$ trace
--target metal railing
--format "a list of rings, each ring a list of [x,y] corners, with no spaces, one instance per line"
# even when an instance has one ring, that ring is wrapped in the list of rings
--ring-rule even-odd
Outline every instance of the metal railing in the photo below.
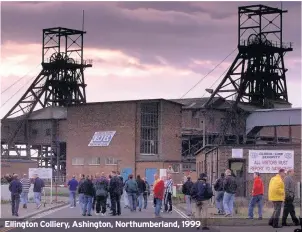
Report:
[[[288,49],[293,47],[293,43],[291,42],[286,42],[288,43],[283,42],[282,45],[280,42],[269,40],[265,41],[262,41],[261,43],[266,45],[269,46],[273,47],[280,48]],[[256,44],[260,44],[260,42],[258,43],[257,43],[253,41],[254,42],[250,42],[247,40],[240,40],[240,46],[250,46]]]

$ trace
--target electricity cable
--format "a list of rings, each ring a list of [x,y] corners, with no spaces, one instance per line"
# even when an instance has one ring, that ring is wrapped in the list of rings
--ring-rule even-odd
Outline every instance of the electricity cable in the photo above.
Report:
[[[33,71],[39,66],[41,65],[39,64],[34,68],[32,69],[23,76],[17,80],[8,87],[3,91],[0,93],[3,94],[12,87],[27,76],[29,74]]]
[[[222,78],[229,69],[228,67],[215,81],[209,88],[210,90],[218,81],[219,80],[221,79],[221,76]],[[203,98],[207,92],[205,92],[202,96],[201,98]]]
[[[236,51],[237,51],[237,48],[236,48],[228,55],[219,63],[209,72],[204,76],[192,87],[181,97],[181,99],[183,98],[190,92],[198,85],[210,74],[219,66],[229,57]]]
[[[25,83],[27,84],[20,86],[22,87],[18,89],[16,93],[12,95],[9,99],[2,104],[1,103],[1,107],[0,108],[1,108],[6,104],[15,96],[16,96],[17,93],[21,91],[23,87],[27,85],[29,83],[33,81],[36,77],[37,76],[34,76]]]

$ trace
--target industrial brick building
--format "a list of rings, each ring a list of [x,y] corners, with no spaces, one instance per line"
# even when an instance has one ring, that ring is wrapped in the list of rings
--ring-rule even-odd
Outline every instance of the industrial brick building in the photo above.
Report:
[[[173,167],[175,173],[179,173],[181,160],[181,105],[176,103],[165,100],[141,100],[139,101],[109,102],[99,103],[90,103],[85,105],[72,107],[68,108],[67,119],[67,155],[66,164],[67,176],[80,173],[93,174],[103,172],[108,173],[113,170],[120,170],[124,177],[131,173],[146,176],[149,181],[153,181],[153,175],[162,168]],[[95,132],[115,132],[107,146],[88,146],[95,133]]]
[[[115,102],[91,103],[69,107],[49,107],[33,112],[28,121],[27,127],[22,128],[23,133],[18,134],[17,141],[24,144],[26,139],[31,146],[31,151],[36,151],[36,156],[31,155],[32,159],[37,160],[40,167],[51,167],[55,169],[58,165],[62,171],[59,175],[68,177],[72,175],[87,174],[93,174],[104,172],[108,174],[112,171],[120,171],[125,178],[131,173],[137,175],[146,176],[152,183],[154,174],[159,172],[159,169],[172,167],[175,179],[180,182],[181,176],[181,122],[182,118],[181,109],[181,104],[166,100],[160,99],[156,100],[125,101]],[[115,132],[107,145],[90,145],[96,132],[100,133]],[[3,140],[7,139],[9,131],[13,131],[18,118],[3,121],[2,132]],[[60,155],[58,160],[52,155],[53,143],[55,139],[59,144],[57,151]],[[20,146],[19,151],[16,157],[25,158],[26,147]]]
[[[200,153],[196,158],[197,168],[197,173],[205,172],[209,174],[209,182],[213,184],[217,177],[227,169],[229,168],[233,170],[238,182],[239,187],[238,189],[237,196],[244,197],[249,197],[251,193],[253,181],[253,173],[249,173],[248,169],[249,163],[249,150],[259,150],[266,151],[270,150],[287,151],[294,151],[294,163],[295,179],[297,182],[301,182],[301,144],[282,144],[276,145],[264,144],[262,145],[254,145],[226,146],[222,146],[216,147],[204,153]],[[269,173],[261,173],[261,178],[263,179],[265,188],[265,197],[267,197],[267,193],[269,182],[271,177],[275,175],[277,171],[273,174]],[[242,158],[232,158],[232,149],[243,149],[243,154]]]

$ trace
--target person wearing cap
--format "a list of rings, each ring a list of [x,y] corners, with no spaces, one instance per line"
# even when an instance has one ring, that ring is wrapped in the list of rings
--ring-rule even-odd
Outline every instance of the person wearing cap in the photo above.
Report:
[[[257,203],[258,207],[258,216],[259,220],[262,220],[263,201],[264,187],[263,182],[258,172],[255,172],[254,175],[254,179],[252,191],[252,197],[249,204],[248,213],[248,217],[249,219],[253,219],[253,214],[254,208]]]
[[[294,170],[291,169],[287,171],[287,175],[284,179],[285,189],[285,197],[283,213],[282,220],[282,226],[288,226],[288,224],[286,223],[288,215],[290,214],[293,222],[297,227],[300,224],[295,212],[295,208],[293,203],[295,198],[295,184],[296,184],[293,177],[294,177]]]
[[[21,204],[23,204],[23,208],[27,208],[28,199],[28,195],[30,187],[31,187],[31,183],[30,179],[28,179],[26,174],[24,174],[22,179],[21,180],[22,187],[21,200]]]
[[[192,215],[192,201],[191,197],[190,193],[191,195],[191,191],[193,184],[192,180],[191,182],[191,178],[192,177],[188,176],[186,181],[183,185],[182,188],[182,192],[185,196],[186,205],[187,215],[190,216]]]
[[[207,176],[205,173],[201,173],[197,182],[192,186],[191,193],[192,198],[195,202],[195,218],[201,221],[202,229],[203,230],[209,230],[208,226],[207,228],[208,209],[210,202],[208,201],[212,198],[213,194],[212,188],[210,184],[208,183],[207,182]]]
[[[277,174],[273,177],[271,179],[269,183],[268,197],[269,199],[273,204],[274,210],[272,215],[270,219],[269,220],[269,225],[273,227],[274,228],[282,228],[279,224],[279,220],[281,212],[282,204],[284,202],[285,198],[285,188],[283,178],[284,180],[285,175],[285,171],[284,169],[280,169],[278,174]]]

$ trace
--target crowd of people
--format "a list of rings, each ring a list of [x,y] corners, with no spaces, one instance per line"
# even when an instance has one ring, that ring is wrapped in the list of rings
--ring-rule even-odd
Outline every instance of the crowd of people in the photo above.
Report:
[[[268,224],[274,228],[279,228],[284,226],[288,226],[287,221],[288,215],[290,214],[293,222],[296,227],[300,224],[299,220],[296,216],[294,204],[295,194],[295,188],[296,184],[293,177],[294,175],[294,170],[287,170],[287,176],[284,169],[280,169],[279,173],[270,180],[268,191],[268,200],[272,202],[274,209]],[[207,214],[209,202],[208,200],[211,199],[212,189],[210,185],[206,185],[207,178],[205,174],[201,174],[197,182],[193,183],[190,177],[187,178],[187,181],[183,184],[182,191],[185,196],[188,217],[192,215],[192,202],[196,204],[195,218],[199,218],[201,217],[206,228],[208,215]],[[213,185],[215,192],[215,202],[218,213],[218,215],[224,215],[226,218],[234,215],[233,209],[234,205],[235,197],[238,188],[235,176],[229,168],[215,181]],[[248,219],[254,219],[254,209],[257,204],[258,208],[258,219],[263,220],[264,192],[264,185],[259,173],[257,171],[254,175],[253,185],[251,195],[251,199],[248,208]],[[282,206],[283,204],[283,213],[281,221],[281,225],[279,225],[279,220]],[[202,216],[200,213],[201,210]]]
[[[70,199],[70,207],[75,208],[78,194],[81,212],[83,216],[92,216],[92,210],[97,215],[105,215],[108,207],[111,210],[110,215],[115,216],[121,215],[121,198],[123,197],[125,209],[129,209],[131,212],[140,211],[147,208],[151,187],[147,180],[139,175],[135,178],[132,174],[128,176],[127,181],[123,179],[119,172],[113,171],[107,176],[103,173],[94,176],[88,175],[81,175],[78,182],[75,175],[67,183],[69,189]],[[207,230],[208,208],[210,204],[210,199],[215,195],[215,202],[218,215],[223,215],[226,217],[230,217],[234,215],[233,208],[238,187],[235,175],[229,168],[213,183],[214,193],[212,189],[212,185],[207,182],[207,175],[202,173],[194,184],[189,176],[182,187],[182,191],[185,196],[188,216],[193,216],[200,221],[203,226],[202,230]],[[272,202],[274,210],[269,222],[270,227],[277,228],[284,226],[288,226],[287,221],[289,213],[295,226],[300,224],[299,220],[296,216],[294,204],[296,184],[293,177],[294,175],[294,170],[288,170],[286,174],[284,169],[280,169],[277,175],[271,178],[268,189],[268,200]],[[6,175],[5,178],[9,184],[9,189],[11,193],[12,211],[12,216],[18,216],[19,204],[23,204],[23,208],[27,208],[28,197],[28,193],[31,186],[33,184],[34,197],[37,209],[41,207],[41,195],[45,186],[44,181],[35,175],[33,179],[29,179],[25,173],[21,180],[16,173],[12,175]],[[161,178],[157,174],[154,176],[153,191],[153,204],[155,217],[161,217],[161,212],[172,213],[173,180],[170,174]],[[257,171],[254,175],[253,185],[248,210],[248,219],[254,219],[254,209],[257,204],[258,207],[258,219],[262,220],[263,215],[264,197],[264,185],[260,175]],[[283,205],[283,212],[281,226],[279,222],[282,207]],[[192,205],[195,204],[195,212],[193,213]]]
[[[123,178],[118,171],[112,171],[110,175],[106,176],[105,173],[97,174],[95,176],[87,175],[81,175],[80,180],[76,181],[76,176],[73,176],[71,180],[69,180],[67,184],[69,188],[70,196],[70,207],[73,208],[76,206],[76,192],[79,196],[79,202],[81,210],[83,216],[92,216],[92,210],[97,215],[101,214],[103,216],[107,213],[107,208],[111,209],[109,215],[116,216],[121,215],[121,202],[122,196],[124,201],[124,208],[130,210],[131,212],[140,211],[147,208],[148,202],[148,198],[150,195],[150,185],[147,180],[139,175],[135,178],[132,174],[128,176],[127,180],[123,180]],[[168,213],[172,212],[172,203],[173,181],[170,175],[166,178],[159,179],[157,174],[155,176],[155,182],[153,183],[154,205],[155,210],[154,211],[156,217],[160,217],[160,213],[164,205],[164,211]]]

